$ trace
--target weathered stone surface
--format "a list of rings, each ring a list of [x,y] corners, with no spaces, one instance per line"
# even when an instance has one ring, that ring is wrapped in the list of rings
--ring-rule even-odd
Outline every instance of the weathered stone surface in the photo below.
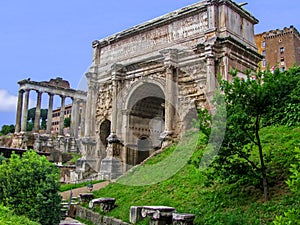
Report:
[[[122,163],[121,174],[129,168],[143,161],[156,150],[169,143],[174,139],[180,138],[185,131],[190,128],[191,117],[198,108],[210,108],[210,101],[217,86],[216,77],[218,73],[225,79],[230,79],[228,72],[230,68],[235,68],[241,71],[248,69],[255,69],[260,58],[256,51],[254,39],[254,26],[258,21],[240,6],[231,1],[207,1],[199,2],[141,24],[103,39],[94,41],[92,45],[93,49],[93,63],[86,75],[88,81],[90,93],[95,93],[96,98],[88,98],[87,105],[95,106],[95,120],[90,122],[89,127],[95,127],[96,138],[97,146],[102,154],[106,152],[108,157],[115,157]],[[121,145],[114,145],[112,150],[105,140],[108,137],[115,137]],[[105,174],[105,179],[112,179],[111,172],[104,165],[100,170],[100,174]],[[104,121],[111,121],[111,130],[102,125]]]
[[[195,223],[193,223],[195,216],[194,214],[180,213],[173,213],[172,216],[173,225],[192,225]]]
[[[142,215],[142,212],[143,206],[131,206],[130,209],[130,223],[135,224],[140,221],[144,219]]]
[[[76,206],[76,216],[80,217],[80,218],[88,220],[92,222],[93,224],[98,225],[128,225],[128,223],[121,221],[121,220],[110,217],[104,216],[85,208],[81,206]]]
[[[98,206],[99,206],[101,211],[104,212],[108,212],[112,210],[112,209],[116,207],[115,202],[116,201],[115,198],[97,198],[99,199],[94,199],[89,202],[89,208],[93,208],[93,209],[97,207]]]
[[[105,157],[101,162],[100,178],[108,180],[115,179],[121,175],[122,175],[122,165],[119,159],[118,159],[114,157]]]
[[[143,206],[141,214],[142,214],[142,217],[146,217],[150,218],[150,225],[159,225],[172,224],[172,213],[175,212],[175,208],[166,206]]]
[[[47,82],[35,82],[28,79],[19,82],[20,86],[18,110],[22,107],[24,94],[24,108],[28,107],[29,90],[34,90],[62,96],[62,108],[64,108],[64,97],[71,97],[75,103],[77,99],[83,100],[84,108],[81,116],[83,123],[80,129],[81,137],[78,145],[85,161],[80,169],[79,179],[84,179],[93,173],[105,179],[114,179],[124,173],[130,168],[142,162],[157,150],[182,137],[185,131],[191,128],[191,122],[198,109],[203,108],[211,109],[211,100],[217,87],[217,74],[221,75],[223,79],[230,80],[229,69],[234,68],[242,72],[246,70],[255,70],[260,59],[254,40],[254,25],[259,21],[240,6],[232,1],[226,0],[206,0],[183,8],[146,22],[100,40],[92,41],[93,53],[92,64],[86,75],[88,89],[87,93],[70,89],[68,83],[59,78],[54,79]],[[18,127],[25,132],[27,119],[24,113],[22,127],[20,125],[22,115],[19,112],[16,119]],[[63,140],[53,143],[53,147],[64,151],[67,144]],[[14,144],[27,145],[24,139],[18,137]],[[74,139],[70,139],[70,151],[74,151]],[[44,144],[37,139],[36,146],[40,146]],[[78,133],[78,127],[70,133]],[[72,118],[80,118],[74,114]],[[85,173],[85,168],[90,171]]]
[[[89,202],[93,199],[94,195],[93,193],[82,193],[78,196],[80,197],[80,202],[84,202],[82,203],[86,202]]]

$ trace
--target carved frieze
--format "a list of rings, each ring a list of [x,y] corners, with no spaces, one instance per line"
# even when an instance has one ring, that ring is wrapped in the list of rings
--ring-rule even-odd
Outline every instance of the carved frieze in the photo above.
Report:
[[[179,20],[174,21],[162,26],[157,27],[148,31],[139,33],[135,35],[111,44],[102,48],[101,55],[102,60],[107,61],[116,60],[121,61],[127,58],[136,56],[171,46],[176,42],[179,42],[188,38],[201,35],[208,29],[208,24],[207,11],[188,16]]]
[[[112,85],[109,83],[105,83],[101,88],[98,93],[96,107],[96,116],[98,121],[103,119],[109,117],[109,116],[111,112],[112,104]]]

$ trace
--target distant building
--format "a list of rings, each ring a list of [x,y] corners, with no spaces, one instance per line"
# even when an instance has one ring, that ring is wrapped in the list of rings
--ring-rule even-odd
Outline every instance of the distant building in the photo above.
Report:
[[[54,110],[53,109],[52,120],[52,125],[51,132],[52,134],[56,134],[59,133],[59,127],[60,119],[61,107],[59,107]],[[71,116],[72,108],[72,104],[68,105],[66,105],[65,108],[64,115],[64,119]]]
[[[258,48],[258,53],[260,53],[264,58],[260,63],[261,70],[265,71],[268,67],[272,70],[279,67],[282,71],[287,69],[295,65],[300,65],[300,35],[298,31],[295,27],[291,26],[288,28],[286,27],[282,30],[277,29],[261,33],[255,35],[255,41]]]

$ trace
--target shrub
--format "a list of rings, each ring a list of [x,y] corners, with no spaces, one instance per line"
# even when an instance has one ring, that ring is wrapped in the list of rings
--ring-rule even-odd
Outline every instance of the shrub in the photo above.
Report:
[[[32,150],[29,150],[21,157],[13,153],[8,163],[4,161],[2,165],[0,165],[0,200],[4,205],[14,209],[14,212],[19,215],[24,215],[32,220],[36,221],[44,225],[50,225],[59,224],[60,220],[60,206],[61,198],[58,192],[59,188],[58,177],[59,179],[59,172],[58,168],[47,160],[44,156],[42,157],[37,154]]]

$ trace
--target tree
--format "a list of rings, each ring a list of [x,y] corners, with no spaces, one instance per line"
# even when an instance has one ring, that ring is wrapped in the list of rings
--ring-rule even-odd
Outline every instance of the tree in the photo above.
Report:
[[[27,121],[29,121],[34,122],[35,118],[35,114],[36,108],[34,108],[36,107],[32,108],[28,110]]]
[[[28,119],[27,126],[27,131],[32,131],[34,122],[35,120],[35,115],[36,109],[35,107],[28,110],[28,112],[27,121]],[[48,109],[41,109],[40,112],[40,121],[41,119],[40,128],[42,129],[46,129],[46,128]]]
[[[41,109],[41,121],[42,119],[41,124],[41,129],[44,129],[45,131],[47,124],[47,119],[48,113],[48,109]]]
[[[268,84],[264,82],[263,78],[272,74],[266,73],[257,72],[255,80],[250,76],[250,72],[246,70],[247,78],[243,79],[237,77],[237,71],[232,71],[231,75],[233,76],[233,82],[222,80],[221,87],[224,92],[227,114],[227,124],[225,137],[220,156],[226,157],[233,157],[232,163],[231,167],[238,171],[244,167],[248,168],[244,171],[249,171],[249,167],[253,170],[254,174],[260,173],[261,175],[265,200],[269,200],[269,189],[266,168],[264,160],[262,143],[261,142],[259,132],[261,128],[261,120],[266,113],[268,106],[272,105],[272,99],[273,91]],[[250,153],[254,145],[257,147],[259,155],[259,166],[255,160],[251,160]],[[228,163],[228,158],[224,160]],[[247,149],[246,144],[249,144]],[[235,158],[232,156],[238,156]]]
[[[24,215],[29,218],[42,224],[42,225],[59,224],[60,220],[60,206],[61,198],[58,192],[59,188],[59,172],[58,168],[47,160],[44,156],[40,156],[30,149],[29,151],[25,152],[22,157],[15,154],[12,155],[8,163],[4,161],[2,165],[0,165],[0,200],[4,205],[14,209],[14,212],[20,215]]]
[[[0,133],[0,134],[5,135],[9,134],[10,133],[14,133],[15,129],[15,126],[13,125],[3,125],[1,130]]]
[[[268,125],[273,124],[278,124],[292,126],[300,126],[300,113],[299,115],[300,107],[300,67],[293,67],[286,71],[280,72],[278,68],[273,74],[269,75],[264,78],[264,82],[268,85],[270,90],[275,90],[273,93],[273,104],[269,106],[267,115],[264,119],[264,123]]]
[[[7,158],[3,156],[3,153],[0,153],[0,164],[1,166],[2,162],[7,160]]]
[[[64,127],[70,127],[71,121],[71,117],[66,117],[64,120]]]
[[[299,123],[300,116],[297,110],[286,111],[287,107],[291,105],[295,109],[299,108],[300,99],[298,95],[298,90],[300,86],[299,76],[300,72],[300,67],[294,67],[287,71],[283,72],[276,70],[273,74],[269,71],[261,72],[256,72],[254,80],[249,71],[244,72],[247,76],[243,79],[237,76],[237,71],[230,71],[234,81],[220,81],[220,86],[224,94],[227,114],[227,120],[226,131],[223,143],[216,161],[215,166],[220,168],[215,170],[226,179],[234,178],[230,182],[243,179],[247,182],[254,182],[256,177],[261,181],[264,194],[265,200],[269,200],[269,190],[267,170],[264,157],[262,145],[259,132],[262,127],[274,124],[283,124],[290,125]],[[254,153],[257,150],[258,159]]]
[[[32,121],[28,121],[30,122],[27,122],[27,131],[32,131],[34,126],[34,123]]]
[[[290,170],[291,174],[289,178],[286,182],[291,189],[291,191],[295,193],[298,196],[300,196],[300,149],[296,148],[294,154],[295,152],[296,163],[292,164]],[[299,225],[300,223],[300,209],[298,208],[293,207],[293,208],[284,213],[284,216],[276,216],[276,219],[272,222],[276,225],[287,225],[292,224]]]

